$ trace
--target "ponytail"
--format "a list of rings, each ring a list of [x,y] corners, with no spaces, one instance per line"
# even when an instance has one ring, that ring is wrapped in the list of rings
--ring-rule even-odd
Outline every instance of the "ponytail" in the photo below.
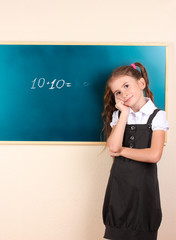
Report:
[[[144,89],[146,97],[148,97],[153,101],[151,102],[155,101],[153,99],[153,95],[150,89],[149,88],[149,83],[148,76],[146,70],[142,64],[138,62],[133,63],[140,68],[142,77],[145,79],[146,85],[145,89]]]

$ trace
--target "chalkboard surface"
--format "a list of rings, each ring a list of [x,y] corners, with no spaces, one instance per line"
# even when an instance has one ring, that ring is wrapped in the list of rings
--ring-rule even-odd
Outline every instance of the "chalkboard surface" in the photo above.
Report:
[[[164,110],[165,108],[165,97],[166,46],[140,46],[106,45],[55,45],[5,44],[0,44],[0,141],[60,141],[97,142],[101,141],[99,136],[103,126],[101,115],[103,111],[105,84],[112,71],[117,67],[123,65],[129,65],[134,62],[139,61],[146,67],[148,74],[150,83],[150,87],[153,93],[156,106]]]

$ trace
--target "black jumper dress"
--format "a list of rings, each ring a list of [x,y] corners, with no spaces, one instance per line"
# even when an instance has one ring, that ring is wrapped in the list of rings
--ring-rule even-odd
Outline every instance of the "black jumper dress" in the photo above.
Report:
[[[104,238],[115,240],[157,240],[157,231],[160,225],[162,218],[162,214],[160,200],[159,186],[157,174],[157,164],[137,161],[121,156],[115,157],[111,168],[106,190],[105,195],[102,214],[105,227],[105,231]],[[151,141],[152,133],[151,124],[154,117],[159,110],[160,109],[155,109],[153,113],[149,117],[147,124],[126,124],[123,142],[123,146],[139,149],[148,148],[151,146]]]

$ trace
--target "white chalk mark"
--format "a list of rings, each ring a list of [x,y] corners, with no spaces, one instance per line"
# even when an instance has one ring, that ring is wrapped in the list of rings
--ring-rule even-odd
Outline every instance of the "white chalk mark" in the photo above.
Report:
[[[56,86],[59,90],[60,89],[64,86],[65,82],[65,80],[61,79],[57,81]],[[59,82],[62,82],[62,85],[60,86],[58,86]]]
[[[71,83],[66,83],[67,87],[71,87]]]
[[[50,81],[46,82],[47,86],[48,85],[51,83],[51,87],[48,89],[51,90],[55,88],[54,86],[56,82],[56,87],[59,89],[63,88],[65,84],[67,88],[68,87],[71,87],[71,83],[66,83],[64,79],[61,79],[57,81],[57,79],[55,79],[51,82],[48,82]],[[36,89],[36,87],[34,86],[36,82],[36,80],[38,84],[37,84],[39,88],[43,88],[45,84],[45,79],[46,78],[38,78],[40,79],[35,78],[32,82],[33,83],[31,89]]]
[[[83,84],[85,87],[89,86],[89,83],[88,82],[84,82]]]
[[[45,83],[45,78],[40,78],[38,81],[38,85],[41,89],[44,85]]]

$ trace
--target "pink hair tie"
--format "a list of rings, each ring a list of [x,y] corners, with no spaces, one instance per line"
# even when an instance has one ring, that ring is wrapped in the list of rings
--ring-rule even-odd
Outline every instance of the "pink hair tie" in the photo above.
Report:
[[[136,69],[136,65],[135,64],[131,64],[131,66],[135,69]]]

